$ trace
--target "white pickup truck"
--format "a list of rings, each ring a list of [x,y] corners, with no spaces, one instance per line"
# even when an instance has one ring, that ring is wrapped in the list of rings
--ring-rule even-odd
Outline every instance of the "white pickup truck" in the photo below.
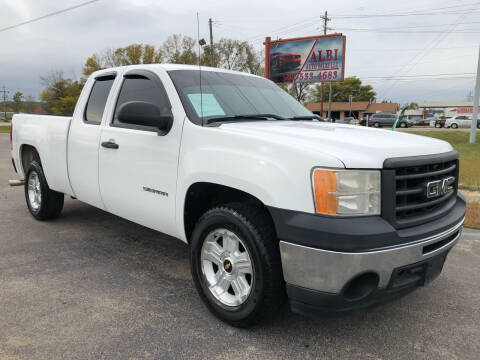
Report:
[[[458,193],[458,155],[448,143],[430,138],[383,130],[323,122],[273,83],[258,76],[217,69],[178,65],[139,65],[108,69],[92,74],[85,85],[72,117],[17,115],[13,117],[12,150],[13,165],[25,184],[25,196],[29,211],[38,220],[54,219],[60,215],[66,195],[186,242],[190,245],[192,275],[201,298],[216,316],[236,326],[247,326],[276,313],[287,298],[293,311],[304,314],[343,312],[367,308],[405,294],[435,278],[441,271],[448,252],[460,238],[465,210],[465,201]]]

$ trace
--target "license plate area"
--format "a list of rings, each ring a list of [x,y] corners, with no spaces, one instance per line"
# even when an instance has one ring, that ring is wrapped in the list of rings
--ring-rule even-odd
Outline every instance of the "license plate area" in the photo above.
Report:
[[[431,281],[439,275],[443,268],[444,263],[448,253],[446,250],[445,252],[437,255],[426,260],[394,269],[390,281],[389,288],[398,288],[419,286],[423,286]]]

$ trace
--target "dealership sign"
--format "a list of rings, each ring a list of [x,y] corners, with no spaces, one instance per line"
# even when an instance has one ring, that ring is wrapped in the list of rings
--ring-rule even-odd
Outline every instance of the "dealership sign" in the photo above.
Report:
[[[329,35],[289,39],[284,39],[272,41],[266,37],[265,46],[266,57],[265,61],[266,77],[278,83],[287,82],[296,82],[307,83],[329,81],[343,81],[344,77],[345,51],[345,46],[346,38],[341,34],[333,34]]]

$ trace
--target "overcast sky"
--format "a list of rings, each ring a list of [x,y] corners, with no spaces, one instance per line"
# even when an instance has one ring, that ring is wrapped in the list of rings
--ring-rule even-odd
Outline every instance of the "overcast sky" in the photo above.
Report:
[[[42,88],[39,78],[54,70],[62,70],[67,77],[78,78],[86,58],[93,53],[134,43],[161,45],[170,34],[179,33],[196,38],[196,12],[199,12],[201,37],[208,39],[208,17],[214,20],[214,38],[227,37],[251,41],[256,48],[261,48],[265,36],[285,38],[321,34],[322,28],[321,15],[327,10],[331,19],[329,32],[341,32],[347,36],[345,72],[346,76],[354,75],[374,86],[378,101],[385,99],[401,103],[431,101],[465,101],[469,92],[473,91],[480,35],[480,1],[468,0],[444,0],[364,1],[360,0],[327,2],[305,0],[301,1],[237,1],[185,0],[181,1],[145,0],[101,0],[89,5],[16,28],[0,32],[0,86],[5,85],[12,95],[16,90],[37,97]],[[82,3],[87,0],[0,0],[0,29]]]

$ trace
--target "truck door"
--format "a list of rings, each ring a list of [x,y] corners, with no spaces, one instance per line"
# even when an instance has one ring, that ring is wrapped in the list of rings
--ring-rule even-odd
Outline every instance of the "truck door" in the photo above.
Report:
[[[68,170],[70,182],[73,190],[77,198],[84,202],[103,209],[104,207],[100,195],[98,180],[98,150],[100,137],[103,125],[102,120],[105,116],[105,109],[110,92],[115,79],[115,73],[108,73],[94,79],[93,82],[89,82],[85,85],[86,89],[89,93],[80,99],[77,105],[71,124],[68,141]]]
[[[101,195],[107,211],[148,227],[170,234],[176,234],[175,221],[175,197],[178,159],[183,119],[174,118],[173,126],[167,134],[159,135],[156,128],[123,123],[118,119],[118,111],[122,104],[133,101],[139,101],[148,102],[161,108],[171,108],[167,94],[160,79],[155,73],[144,70],[132,70],[123,75],[122,83],[117,96],[114,110],[111,118],[105,126],[101,135],[99,153],[99,181]]]

